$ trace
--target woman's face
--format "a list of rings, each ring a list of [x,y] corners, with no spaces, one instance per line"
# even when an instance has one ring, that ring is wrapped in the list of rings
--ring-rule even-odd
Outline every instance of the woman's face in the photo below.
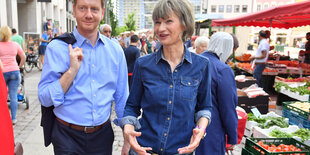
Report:
[[[176,44],[180,42],[183,43],[181,37],[183,33],[184,29],[178,17],[173,13],[167,18],[165,19],[160,18],[154,21],[154,31],[157,37],[163,46],[172,45]]]

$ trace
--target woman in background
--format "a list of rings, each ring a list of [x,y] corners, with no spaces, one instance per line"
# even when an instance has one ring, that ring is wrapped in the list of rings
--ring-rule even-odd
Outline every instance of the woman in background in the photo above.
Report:
[[[24,65],[26,57],[23,50],[21,48],[16,42],[12,42],[10,41],[11,35],[11,29],[7,26],[2,26],[0,30],[0,39],[1,37],[0,46],[0,60],[2,61],[3,65],[3,75],[7,86],[10,99],[11,117],[13,125],[17,122],[16,116],[17,110],[17,95],[18,87],[21,81],[20,68]],[[19,56],[21,60],[19,66],[17,63],[16,58],[17,54]]]

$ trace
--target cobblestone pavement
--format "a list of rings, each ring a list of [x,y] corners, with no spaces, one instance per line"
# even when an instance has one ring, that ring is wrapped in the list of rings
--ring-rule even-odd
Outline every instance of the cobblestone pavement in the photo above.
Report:
[[[39,79],[40,81],[41,72],[36,69],[35,69],[30,72],[31,73],[26,73],[24,79],[25,83],[24,85],[26,94],[25,94],[29,99],[29,109],[26,109],[26,104],[22,103],[18,105],[17,120],[18,120],[17,124],[13,126],[14,132],[15,142],[21,142],[24,146],[26,140],[36,128],[40,128],[41,110],[40,104],[37,96]],[[115,137],[113,149],[113,155],[117,155],[121,154],[121,151],[123,143],[123,137],[121,129],[113,124],[112,126],[114,131]],[[116,116],[114,112],[112,112],[111,120],[112,119],[113,120]],[[45,154],[54,154],[51,152],[47,153]],[[24,148],[24,150],[27,149],[32,149],[30,148]],[[44,145],[40,146],[44,149]],[[43,136],[42,138],[42,143],[43,145]]]

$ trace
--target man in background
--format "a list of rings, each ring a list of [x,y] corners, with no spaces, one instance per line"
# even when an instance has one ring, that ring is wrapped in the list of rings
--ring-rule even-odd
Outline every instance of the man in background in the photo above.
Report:
[[[107,24],[104,24],[100,26],[100,33],[113,41],[119,44],[119,43],[116,39],[112,38],[111,33],[112,35],[112,27],[111,26]]]
[[[11,41],[17,42],[20,46],[23,50],[24,48],[24,40],[22,36],[18,35],[16,29],[14,28],[12,28],[12,32]]]
[[[44,32],[40,40],[41,42],[40,46],[39,47],[39,55],[40,55],[39,59],[39,63],[43,64],[44,63],[44,59],[45,51],[47,46],[50,41],[49,35],[50,37],[51,33],[51,29],[49,27],[46,32]]]
[[[130,37],[130,43],[129,47],[126,48],[125,53],[126,60],[127,64],[128,71],[128,75],[129,89],[131,85],[131,80],[132,74],[134,67],[135,62],[140,56],[140,51],[138,47],[137,47],[139,43],[139,37],[136,35],[134,35]]]

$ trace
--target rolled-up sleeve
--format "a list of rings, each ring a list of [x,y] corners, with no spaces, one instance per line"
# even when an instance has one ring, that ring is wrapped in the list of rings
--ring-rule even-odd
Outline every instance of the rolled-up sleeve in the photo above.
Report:
[[[124,117],[121,122],[121,127],[122,127],[126,124],[130,124],[135,126],[136,129],[140,129],[138,119],[133,119],[136,118],[141,114],[140,109],[141,109],[141,105],[140,105],[143,92],[144,92],[141,77],[141,72],[139,63],[139,59],[138,59],[135,64],[132,79],[132,85],[130,93],[128,99],[126,103],[124,114]]]
[[[121,53],[120,58],[119,71],[117,83],[118,85],[114,94],[115,104],[115,110],[117,117],[118,118],[114,120],[114,122],[118,127],[120,124],[120,122],[123,116],[125,104],[129,94],[128,81],[128,74],[127,65],[124,53],[121,48],[122,47],[119,47],[120,55]]]
[[[64,93],[59,81],[59,80],[61,76],[69,67],[69,53],[68,48],[67,46],[65,51],[63,45],[55,46],[57,43],[57,41],[52,41],[47,47],[46,49],[44,63],[41,76],[41,79],[38,86],[38,97],[41,104],[46,107],[49,107],[53,105],[56,107],[61,105],[64,101]]]
[[[207,60],[204,71],[202,73],[202,79],[198,89],[197,99],[197,103],[195,117],[195,121],[198,122],[198,120],[202,117],[204,117],[208,119],[209,125],[211,122],[211,115],[212,105],[211,86],[211,80],[210,65],[209,61],[206,57]]]

